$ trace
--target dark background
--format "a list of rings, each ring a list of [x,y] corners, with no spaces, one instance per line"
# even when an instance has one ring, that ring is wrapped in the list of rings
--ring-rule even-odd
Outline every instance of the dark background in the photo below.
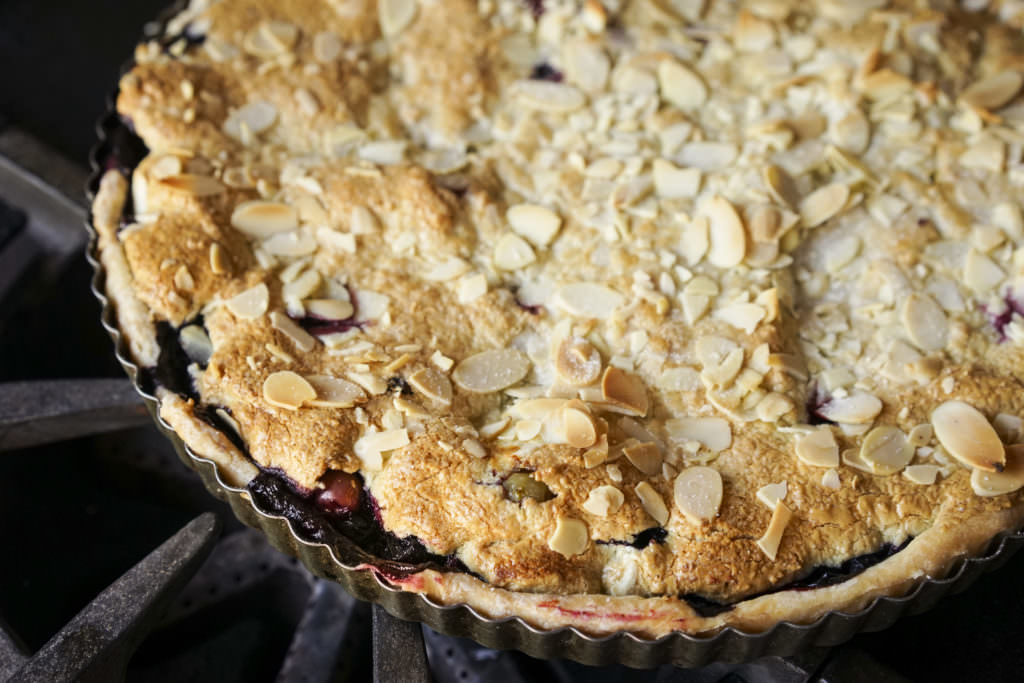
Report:
[[[28,131],[83,167],[90,147],[95,141],[94,125],[117,81],[120,66],[130,55],[144,23],[156,16],[166,3],[156,0],[69,2],[0,0],[0,127],[6,121]],[[20,471],[18,476],[0,461],[0,615],[6,606],[23,615],[42,600],[58,603],[63,622],[52,618],[24,636],[36,648],[105,585],[139,558],[118,556],[117,537],[126,520],[102,519],[103,502],[92,500],[85,487],[77,499],[72,486],[63,493],[72,499],[50,500],[44,478],[58,473],[78,479],[86,488],[90,479],[103,475],[82,466],[70,453],[51,462]],[[885,666],[913,680],[1024,680],[1024,557],[1021,553],[997,573],[982,579],[966,593],[944,600],[937,608],[921,616],[905,618],[886,632],[857,636],[851,645],[871,655]],[[75,515],[76,534],[103,527],[97,547],[81,535],[73,545],[76,552],[109,552],[117,559],[104,575],[61,581],[73,564],[53,561],[44,575],[19,576],[16,558],[22,535],[57,533],[69,514]],[[183,521],[158,510],[146,510],[144,523],[154,546],[180,526]],[[38,509],[30,516],[13,503],[16,491],[39,488]],[[84,374],[118,372],[109,356]],[[97,322],[86,338],[101,346],[107,345]],[[59,360],[45,374],[82,374],[61,366]],[[93,304],[84,297],[83,313],[93,317]],[[84,265],[75,271],[86,282]]]

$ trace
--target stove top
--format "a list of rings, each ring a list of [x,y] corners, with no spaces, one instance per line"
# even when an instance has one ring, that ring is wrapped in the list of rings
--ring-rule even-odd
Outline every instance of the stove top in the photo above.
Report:
[[[542,662],[517,653],[497,652],[420,628],[396,625],[272,549],[261,536],[238,523],[224,504],[211,497],[142,413],[123,410],[134,400],[99,322],[99,308],[89,292],[90,270],[83,257],[84,169],[87,150],[95,140],[93,125],[145,21],[160,12],[160,1],[69,3],[11,0],[0,4],[0,64],[19,66],[0,70],[0,384],[0,410],[6,397],[9,418],[15,388],[23,420],[39,421],[29,447],[18,447],[0,424],[0,572],[0,682],[27,653],[50,654],[60,643],[55,638],[84,607],[122,627],[130,610],[153,598],[167,602],[162,617],[149,616],[140,646],[125,662],[127,681],[351,681],[388,680],[389,663],[403,662],[424,645],[434,681],[571,681],[804,681],[1017,679],[1024,665],[1024,619],[1011,606],[1024,603],[1024,553],[962,594],[947,599],[926,615],[905,618],[884,632],[860,635],[846,645],[789,659],[767,658],[741,666],[718,664],[703,669],[636,672],[623,667],[595,669],[568,662]],[[85,420],[52,420],[79,389],[101,397]],[[105,385],[55,383],[13,386],[14,381],[113,379]],[[118,579],[165,541],[170,544],[150,557],[133,578]],[[169,572],[163,564],[176,555],[197,565]],[[137,596],[130,605],[116,602],[126,595]]]

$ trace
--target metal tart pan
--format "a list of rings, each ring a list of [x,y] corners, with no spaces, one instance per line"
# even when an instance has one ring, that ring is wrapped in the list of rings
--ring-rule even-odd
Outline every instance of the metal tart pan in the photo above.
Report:
[[[590,665],[624,664],[636,668],[651,668],[666,664],[682,667],[697,667],[716,661],[742,662],[765,656],[791,656],[807,648],[839,645],[860,632],[878,631],[888,627],[905,614],[917,614],[928,610],[946,595],[962,591],[983,574],[1002,566],[1024,543],[1024,531],[1005,531],[992,539],[985,551],[975,556],[956,559],[944,578],[921,578],[906,595],[878,598],[856,612],[830,611],[808,625],[781,621],[765,632],[749,633],[730,627],[706,636],[675,632],[653,640],[625,631],[602,637],[591,636],[571,626],[547,631],[533,626],[518,617],[488,618],[467,604],[443,605],[425,596],[398,589],[371,568],[375,559],[343,536],[329,545],[304,539],[289,519],[260,508],[245,489],[227,484],[215,462],[194,453],[159,415],[156,396],[142,388],[139,367],[134,363],[118,325],[114,308],[105,292],[105,272],[97,253],[98,236],[89,216],[85,224],[89,234],[87,257],[94,270],[91,288],[102,307],[101,322],[114,343],[116,357],[142,397],[161,432],[169,439],[184,464],[196,471],[211,494],[228,503],[240,521],[263,532],[277,549],[301,560],[314,574],[336,581],[356,598],[378,604],[398,618],[421,622],[442,633],[471,639],[492,649],[515,649],[538,658],[566,658]],[[88,199],[93,200],[108,161],[114,157],[117,136],[131,133],[115,111],[114,96],[97,126],[98,141],[90,155],[91,172],[87,188]],[[146,27],[145,38],[163,35],[166,22],[186,4],[179,1]],[[122,69],[122,74],[133,66],[130,61]]]

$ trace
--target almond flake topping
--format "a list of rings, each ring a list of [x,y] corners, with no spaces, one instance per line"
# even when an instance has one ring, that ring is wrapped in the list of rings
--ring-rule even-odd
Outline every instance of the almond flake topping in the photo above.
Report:
[[[640,471],[650,476],[660,473],[663,458],[660,450],[655,443],[634,443],[635,444],[623,448],[623,453],[629,461],[635,467]]]
[[[1024,432],[1024,421],[1020,417],[1003,413],[996,415],[993,421],[993,426],[1000,437],[1004,444],[1015,444],[1019,442]],[[929,441],[931,434],[929,431]]]
[[[655,159],[652,166],[655,191],[660,198],[667,199],[690,198],[695,197],[698,193],[702,175],[700,169],[694,168],[678,168],[670,162],[663,159]]]
[[[634,490],[641,502],[643,509],[660,525],[666,524],[669,518],[669,511],[665,504],[663,499],[659,493],[647,482],[641,482],[634,487]]]
[[[555,300],[561,307],[571,314],[579,317],[603,319],[609,317],[625,303],[625,298],[617,292],[601,284],[586,282],[563,285],[556,293]]]
[[[791,208],[797,208],[802,200],[795,181],[784,169],[775,165],[769,165],[763,169],[763,178],[773,198]]]
[[[317,399],[317,393],[311,384],[301,376],[291,371],[278,371],[268,376],[263,383],[262,392],[264,399],[273,406],[290,410],[296,410],[304,404]]]
[[[532,204],[521,204],[510,207],[506,215],[512,229],[517,233],[539,247],[546,247],[552,240],[557,233],[561,225],[561,218],[550,209]]]
[[[768,558],[773,561],[776,559],[779,547],[786,528],[793,514],[786,505],[780,501],[775,505],[769,525],[763,536],[757,541],[757,545]]]
[[[160,186],[177,191],[184,192],[197,197],[204,197],[216,195],[225,191],[226,187],[213,177],[202,175],[183,173],[184,174],[168,175],[157,180]]]
[[[768,484],[758,489],[756,493],[757,499],[766,506],[774,511],[776,505],[786,497],[787,493],[787,481],[782,481],[784,482]]]
[[[637,417],[646,415],[649,408],[649,401],[646,387],[641,379],[636,375],[615,367],[610,366],[605,369],[601,382],[602,399],[608,404],[608,408],[617,412]]]
[[[252,140],[252,136],[257,135],[271,128],[277,120],[277,110],[275,106],[267,102],[260,101],[247,104],[231,113],[225,121],[223,125],[224,132],[231,137],[248,145]]]
[[[303,302],[306,313],[310,316],[327,320],[345,320],[351,317],[354,313],[354,309],[350,301],[335,299],[308,299]]]
[[[809,228],[817,227],[842,211],[846,205],[850,195],[849,187],[841,183],[834,183],[817,189],[802,200],[800,204],[800,212],[804,225]]]
[[[578,400],[571,400],[561,409],[561,422],[565,443],[576,448],[589,448],[596,443],[598,436],[596,423],[583,402]]]
[[[695,466],[685,469],[676,477],[673,488],[673,495],[675,506],[691,524],[700,525],[713,519],[718,515],[723,495],[723,484],[721,476],[717,470],[704,466]]]
[[[827,427],[820,427],[799,438],[796,442],[796,453],[801,462],[812,466],[833,468],[839,466],[839,450],[832,431]]]
[[[931,422],[938,440],[950,455],[970,467],[991,472],[1001,471],[1006,463],[1006,455],[1004,447],[996,431],[982,413],[973,407],[961,401],[952,400],[939,405],[931,414]]]
[[[525,105],[534,109],[555,113],[566,113],[571,112],[582,107],[586,100],[582,92],[573,86],[546,81],[534,80],[522,80],[515,83],[513,87],[520,101]]]
[[[457,385],[466,390],[476,393],[488,393],[501,390],[517,383],[523,379],[530,370],[531,364],[528,358],[515,348],[488,350],[466,358],[456,366],[452,373],[452,378]]]
[[[304,377],[315,390],[317,397],[308,403],[313,407],[330,408],[344,408],[351,407],[365,398],[365,393],[362,388],[352,382],[343,379],[325,375],[312,375]]]
[[[872,422],[882,410],[882,402],[875,396],[864,393],[855,393],[848,396],[837,398],[832,398],[817,410],[822,417],[833,422],[844,424],[866,424]]]
[[[552,550],[567,558],[581,554],[586,551],[589,541],[589,531],[585,523],[577,519],[566,517],[559,517],[556,522],[556,527],[554,532],[548,540],[548,547]]]
[[[746,233],[742,221],[735,209],[729,201],[719,196],[715,196],[705,204],[704,209],[709,221],[709,238],[710,244],[707,256],[709,262],[718,267],[727,268],[733,267],[741,263],[746,253]]]
[[[435,369],[427,367],[418,370],[408,377],[409,384],[418,392],[444,405],[450,405],[452,401],[453,391],[450,380],[442,373]]]
[[[304,352],[309,352],[316,346],[316,339],[286,315],[274,310],[270,314],[271,323],[274,328],[280,331],[292,340],[298,349]]]
[[[616,513],[620,508],[624,501],[624,496],[621,490],[613,486],[608,485],[604,485],[595,488],[590,491],[587,499],[582,505],[583,510],[593,515],[601,517],[607,517]]]
[[[939,467],[935,465],[922,464],[918,465],[910,465],[905,468],[903,472],[904,477],[913,483],[920,485],[929,485],[934,484],[940,471]]]
[[[872,429],[865,437],[861,445],[860,457],[868,463],[875,474],[890,475],[900,470],[910,463],[914,455],[914,448],[908,442],[905,434],[899,429],[892,426],[884,425]]]
[[[337,34],[330,32],[322,32],[313,37],[313,57],[319,62],[325,64],[330,63],[337,59],[341,56],[343,45]]]
[[[907,297],[902,310],[902,321],[912,341],[920,348],[926,352],[940,350],[946,347],[949,337],[949,325],[944,311],[929,295],[914,292]]]
[[[573,386],[586,386],[596,381],[601,376],[602,362],[600,354],[590,343],[580,337],[569,337],[559,342],[554,359],[555,369],[560,379]]]
[[[961,94],[961,99],[971,105],[982,109],[993,110],[1000,108],[1014,98],[1024,84],[1024,76],[1019,71],[1005,70],[969,85]]]
[[[353,445],[354,452],[360,459],[367,470],[378,471],[383,467],[382,453],[404,447],[410,443],[408,432],[406,428],[398,428],[380,432],[370,432],[358,439]]]
[[[263,239],[279,233],[295,230],[298,226],[298,214],[293,207],[281,203],[257,200],[242,202],[234,210],[231,217],[232,226],[249,236]]]
[[[502,237],[496,245],[493,258],[495,266],[503,270],[512,271],[522,268],[535,262],[536,257],[532,248],[528,242],[518,235],[510,233]]]
[[[183,350],[190,360],[201,365],[206,365],[213,353],[213,345],[208,335],[202,326],[193,324],[183,327],[179,333],[179,340]]]
[[[240,293],[225,302],[227,307],[236,317],[250,319],[258,318],[266,312],[269,304],[269,291],[265,283],[261,283]]]
[[[696,441],[713,453],[718,453],[730,447],[732,439],[731,427],[728,421],[722,418],[714,417],[680,417],[666,421],[665,426],[668,435],[671,440],[678,442]]]
[[[684,110],[691,110],[701,106],[708,100],[708,89],[701,77],[689,68],[670,58],[665,58],[658,65],[658,80],[662,97],[672,104]]]
[[[379,21],[383,35],[388,38],[395,37],[405,29],[412,21],[417,13],[418,5],[417,0],[379,0],[378,5]]]
[[[766,316],[765,308],[757,304],[740,302],[731,304],[714,312],[712,316],[742,330],[747,334],[751,334],[757,326]]]
[[[1006,464],[1001,472],[990,472],[979,469],[973,471],[971,477],[971,484],[975,494],[985,497],[998,496],[1016,491],[1024,486],[1024,445],[1016,444],[1006,448]]]

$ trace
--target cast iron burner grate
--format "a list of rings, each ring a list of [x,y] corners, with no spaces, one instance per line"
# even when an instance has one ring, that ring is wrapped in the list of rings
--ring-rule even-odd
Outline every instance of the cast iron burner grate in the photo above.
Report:
[[[147,540],[163,528],[169,534],[178,526],[145,505],[100,513],[111,499],[159,500],[175,512],[169,518],[190,521],[102,592],[66,624],[32,625],[34,649],[14,635],[35,605],[20,603],[8,584],[0,601],[0,681],[227,681],[274,680],[282,683],[374,680],[467,683],[474,681],[631,681],[641,678],[660,681],[771,681],[848,680],[852,671],[873,681],[902,680],[853,647],[811,651],[791,659],[769,657],[742,665],[722,663],[691,671],[667,668],[642,674],[623,667],[596,669],[564,661],[538,661],[516,652],[498,652],[394,618],[351,598],[335,583],[317,579],[294,560],[275,551],[261,535],[240,525],[202,486],[152,426],[138,396],[124,379],[39,379],[47,374],[117,373],[87,290],[84,263],[70,257],[82,250],[82,207],[67,198],[65,180],[42,181],[23,166],[74,178],[76,172],[26,136],[0,129],[0,192],[3,196],[0,263],[17,263],[18,268],[0,272],[0,436],[0,517],[26,516],[20,525],[42,520],[22,538],[19,525],[3,535],[8,547],[27,554],[30,543],[50,561],[33,571],[56,581],[74,581],[80,568],[75,551],[118,556],[127,564],[144,554]],[[50,480],[45,495],[97,497],[83,509],[127,530],[112,546],[76,535],[103,532],[103,525],[73,524],[46,499],[21,492],[18,476],[28,485]],[[258,630],[277,630],[276,648],[263,646]],[[57,300],[65,308],[34,315]],[[250,643],[248,651],[224,635],[233,630],[235,639]],[[9,512],[2,505],[11,496],[17,497]]]

